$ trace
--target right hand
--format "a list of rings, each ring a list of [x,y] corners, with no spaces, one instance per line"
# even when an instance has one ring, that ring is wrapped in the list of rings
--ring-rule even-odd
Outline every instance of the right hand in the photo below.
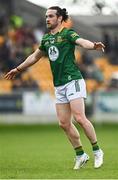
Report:
[[[15,68],[11,70],[4,76],[5,79],[10,80],[15,78],[15,76],[20,72]]]

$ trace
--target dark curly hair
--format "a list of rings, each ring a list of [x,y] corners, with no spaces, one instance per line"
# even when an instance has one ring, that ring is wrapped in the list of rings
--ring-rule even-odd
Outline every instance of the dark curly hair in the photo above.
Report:
[[[69,18],[68,13],[65,8],[62,9],[58,6],[53,6],[47,9],[57,10],[56,16],[57,14],[58,18],[60,16],[62,16],[62,21],[65,21],[65,23],[68,19]]]

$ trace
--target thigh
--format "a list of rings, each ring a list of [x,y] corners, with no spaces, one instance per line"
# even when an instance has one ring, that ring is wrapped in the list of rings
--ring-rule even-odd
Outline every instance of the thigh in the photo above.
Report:
[[[57,116],[60,122],[63,123],[70,122],[71,118],[71,113],[70,104],[68,103],[64,103],[66,104],[56,104],[56,106]]]
[[[78,98],[76,99],[75,99],[71,101],[70,102],[70,106],[72,113],[74,116],[75,117],[79,116],[78,115],[82,117],[83,116],[85,116],[85,109],[84,98]]]

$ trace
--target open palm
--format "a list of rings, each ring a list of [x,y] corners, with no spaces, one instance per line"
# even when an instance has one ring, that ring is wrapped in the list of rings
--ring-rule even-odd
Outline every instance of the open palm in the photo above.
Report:
[[[3,77],[8,80],[13,79],[14,79],[14,78],[18,73],[17,69],[16,68],[11,70]]]

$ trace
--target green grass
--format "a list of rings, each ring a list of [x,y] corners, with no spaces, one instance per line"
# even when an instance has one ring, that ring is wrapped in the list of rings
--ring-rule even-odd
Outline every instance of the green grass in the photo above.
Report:
[[[86,164],[87,165],[78,171],[75,171],[72,169],[74,164],[73,160],[75,155],[73,150],[70,144],[67,140],[62,130],[56,125],[39,125],[31,126],[11,125],[7,126],[1,125],[0,128],[0,179],[4,178],[5,179],[36,179],[34,178],[41,179],[113,179],[118,178],[118,125],[100,125],[95,127],[98,137],[99,142],[103,149],[105,154],[104,165],[99,169],[93,169],[93,156],[90,143],[84,135],[82,131],[80,131],[81,137],[85,151],[90,155],[90,161]]]

